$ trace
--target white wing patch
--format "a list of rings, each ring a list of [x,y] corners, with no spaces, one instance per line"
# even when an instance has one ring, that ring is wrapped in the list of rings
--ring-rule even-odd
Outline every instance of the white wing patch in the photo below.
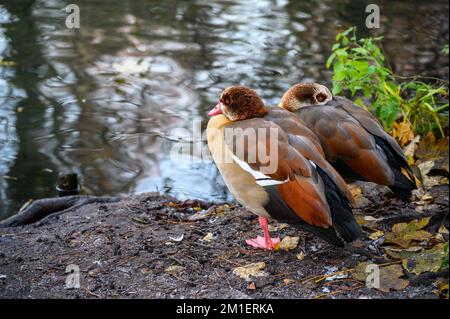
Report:
[[[233,154],[232,153],[232,157],[235,162],[244,170],[251,174],[255,179],[257,184],[261,186],[268,186],[282,184],[289,181],[289,178],[283,181],[275,180],[268,176],[258,171],[251,168],[246,162],[241,160],[238,158]]]

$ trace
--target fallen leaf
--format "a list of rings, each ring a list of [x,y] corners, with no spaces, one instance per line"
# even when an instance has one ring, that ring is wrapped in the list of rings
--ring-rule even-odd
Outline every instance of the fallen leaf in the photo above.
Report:
[[[401,266],[397,264],[392,265],[384,266],[379,266],[379,287],[373,287],[379,290],[384,292],[388,292],[392,289],[393,290],[403,290],[409,285],[409,281],[401,278],[403,275],[403,270]],[[354,279],[365,282],[367,277],[370,275],[372,276],[376,275],[369,269],[374,269],[367,267],[372,264],[366,262],[361,262],[355,269],[352,275]]]
[[[416,253],[401,262],[403,266],[408,272],[418,275],[424,272],[436,272],[440,269],[445,255],[444,247],[445,246],[441,243],[434,246],[433,248]]]
[[[306,255],[303,251],[301,252],[300,253],[296,255],[296,258],[301,261],[306,257]]]
[[[425,193],[420,199],[420,200],[425,201],[432,201],[434,199],[429,193]]]
[[[100,268],[96,268],[94,269],[89,271],[88,274],[89,276],[94,278],[99,277],[97,276],[101,273],[101,269]]]
[[[384,248],[384,250],[389,257],[400,260],[406,259],[414,255],[423,250],[423,248],[414,246],[406,249],[401,249],[392,247],[388,247]]]
[[[264,262],[259,262],[255,263],[249,264],[245,266],[237,267],[233,270],[233,274],[243,279],[247,280],[251,277],[260,277],[269,275],[265,272],[263,270],[266,266]]]
[[[440,233],[436,233],[434,237],[434,238],[436,241],[437,242],[445,242],[445,240],[442,234]]]
[[[410,245],[411,241],[423,241],[433,236],[429,233],[421,229],[428,225],[430,218],[431,217],[427,217],[419,220],[414,220],[408,223],[403,223],[395,224],[392,228],[391,232],[386,233],[385,243],[394,243],[404,248],[406,248]]]
[[[217,206],[215,209],[215,213],[217,214],[220,214],[230,209],[231,208],[230,205],[226,204],[222,204],[224,205]]]
[[[214,240],[214,237],[213,233],[210,232],[206,234],[202,239],[202,241],[210,242]]]
[[[293,280],[288,278],[284,278],[286,279],[283,279],[283,283],[285,284],[289,284],[295,281]]]
[[[181,272],[185,270],[185,267],[177,265],[171,265],[165,269],[165,272],[173,275]]]
[[[182,206],[180,203],[178,203],[170,201],[167,206],[175,208],[178,208]]]
[[[199,205],[193,207],[194,211],[197,211],[194,214],[189,216],[188,219],[190,221],[197,221],[205,219],[213,215],[219,216],[221,215],[231,208],[229,204],[223,204],[225,205],[216,206],[212,206],[207,209],[208,210],[202,209],[197,209],[202,207]]]
[[[393,125],[393,136],[399,143],[401,147],[405,146],[406,144],[414,139],[414,133],[411,126],[409,122],[394,122]]]
[[[212,214],[208,211],[210,210],[203,210],[189,216],[188,219],[190,221],[197,221],[205,219],[211,215]]]
[[[433,168],[434,164],[434,160],[427,160],[425,161],[421,161],[421,162],[417,164],[417,166],[420,170],[421,175],[423,176],[427,175],[432,168]]]
[[[288,251],[294,249],[298,246],[299,238],[300,237],[297,237],[285,236],[281,241],[279,245],[279,249],[285,250]]]
[[[420,136],[418,135],[416,135],[412,141],[403,149],[405,155],[408,160],[409,165],[413,165],[414,163],[414,157],[417,146],[420,140]]]
[[[371,216],[356,215],[355,217],[357,222],[360,226],[364,226],[367,227],[372,228],[376,227],[378,222],[382,220],[382,218],[380,218],[378,219]]]
[[[369,239],[374,240],[376,240],[384,235],[384,232],[380,230],[377,231],[369,235]]]
[[[355,200],[355,204],[357,208],[363,207],[369,204],[370,202],[371,201],[367,198],[363,196],[363,192],[361,188],[354,184],[349,184],[348,187]]]
[[[359,187],[353,184],[349,184],[348,187],[353,197],[356,199],[361,196],[362,196],[362,189]]]
[[[449,142],[449,137],[447,137],[437,140],[432,132],[429,132],[419,143],[416,151],[415,156],[420,159],[440,158],[443,157],[448,156]]]
[[[448,178],[444,176],[438,176],[440,175],[433,176],[429,176],[432,175],[430,172],[433,168],[434,170],[435,164],[436,164],[434,160],[427,160],[419,163],[417,166],[420,170],[421,176],[422,174],[423,184],[427,188],[439,185],[448,184]]]
[[[440,234],[449,234],[449,232],[447,228],[443,225],[441,225],[438,231]]]

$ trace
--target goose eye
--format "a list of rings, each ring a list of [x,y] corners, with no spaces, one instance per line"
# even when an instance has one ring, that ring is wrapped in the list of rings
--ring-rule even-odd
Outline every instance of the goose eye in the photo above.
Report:
[[[231,104],[231,100],[229,96],[227,95],[226,95],[221,98],[223,99],[221,99],[223,104],[227,105]]]
[[[326,94],[320,93],[316,95],[316,98],[318,102],[322,102],[326,100],[327,96]]]

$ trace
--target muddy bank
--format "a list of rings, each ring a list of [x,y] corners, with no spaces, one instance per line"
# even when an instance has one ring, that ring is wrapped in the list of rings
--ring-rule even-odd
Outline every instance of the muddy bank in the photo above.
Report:
[[[118,202],[87,204],[72,212],[50,218],[43,223],[0,229],[0,298],[438,298],[437,286],[448,281],[448,274],[424,278],[405,272],[403,278],[409,281],[407,288],[385,292],[365,287],[364,283],[354,279],[349,275],[322,277],[347,269],[354,268],[368,257],[335,248],[319,239],[288,226],[272,223],[274,236],[300,236],[299,246],[290,251],[279,250],[271,252],[256,250],[245,245],[244,238],[254,237],[260,232],[256,216],[233,204],[214,204],[195,201],[180,202],[172,198],[150,193],[124,198]],[[386,189],[364,183],[358,198],[360,208],[354,212],[368,220],[384,218],[377,229],[389,230],[393,224],[427,216],[432,217],[425,230],[435,232],[443,225],[448,228],[448,185],[438,185],[428,189],[426,200],[418,198],[413,203],[405,203],[389,196]],[[264,276],[244,279],[233,273],[234,268],[264,261]],[[363,237],[357,245],[387,258],[379,248],[383,240],[367,238],[373,231],[364,226]],[[80,289],[66,289],[66,266],[76,264],[80,271]],[[448,234],[444,234],[444,240],[448,241]]]

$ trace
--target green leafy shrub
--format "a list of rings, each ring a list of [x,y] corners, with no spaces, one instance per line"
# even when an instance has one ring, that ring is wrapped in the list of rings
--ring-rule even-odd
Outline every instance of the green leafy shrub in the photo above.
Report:
[[[432,131],[444,137],[443,127],[448,126],[448,83],[440,80],[433,84],[422,81],[420,77],[416,77],[409,81],[398,81],[402,78],[395,75],[386,60],[380,46],[382,37],[357,39],[356,34],[356,28],[352,27],[336,36],[336,42],[332,48],[332,53],[327,61],[327,68],[333,67],[333,94],[338,94],[348,90],[352,96],[356,96],[355,103],[371,111],[380,121],[387,131],[392,131],[394,122],[399,118],[399,113],[403,114],[400,119],[410,124],[414,132],[421,134]]]

